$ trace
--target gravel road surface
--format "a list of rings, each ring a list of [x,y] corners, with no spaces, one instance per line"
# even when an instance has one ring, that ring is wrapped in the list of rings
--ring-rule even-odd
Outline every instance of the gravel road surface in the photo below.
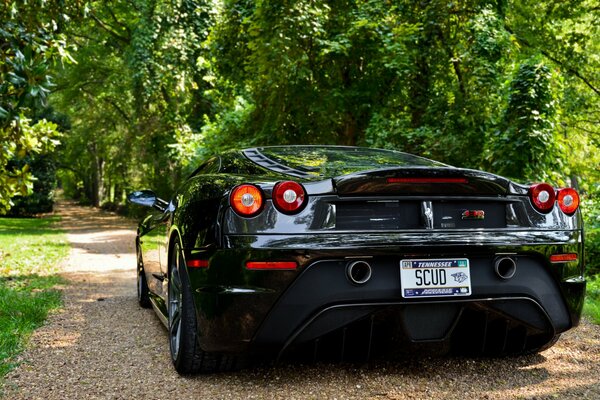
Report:
[[[565,334],[555,346],[540,354],[506,359],[430,358],[385,362],[373,362],[365,365],[327,364],[308,365],[290,364],[273,367],[256,367],[236,372],[205,376],[181,377],[171,368],[166,331],[152,311],[139,308],[136,303],[134,238],[135,228],[132,222],[98,210],[62,203],[57,207],[72,246],[70,257],[63,264],[63,274],[69,282],[64,288],[64,309],[52,315],[45,326],[34,333],[27,351],[21,357],[22,364],[10,373],[5,382],[3,396],[7,399],[302,399],[501,399],[513,398],[534,399],[558,398],[600,399],[600,327],[585,321],[576,329]]]

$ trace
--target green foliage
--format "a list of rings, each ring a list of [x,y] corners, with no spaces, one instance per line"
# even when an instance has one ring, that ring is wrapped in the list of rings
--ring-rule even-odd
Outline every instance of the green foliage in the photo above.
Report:
[[[286,3],[231,1],[225,3],[223,11],[209,39],[215,70],[221,74],[217,83],[231,91],[233,96],[218,105],[224,108],[217,118],[221,135],[213,145],[228,147],[233,142],[273,144],[280,143],[324,143],[356,144],[361,141],[373,111],[384,103],[389,92],[393,93],[402,77],[406,75],[410,61],[410,54],[404,50],[407,42],[413,40],[419,28],[417,24],[399,21],[394,13],[396,7],[386,3],[364,2],[355,3],[343,1],[327,2],[298,1],[291,4]],[[232,125],[236,113],[244,119]],[[245,106],[239,114],[240,105]]]
[[[204,97],[205,91],[210,89],[205,63],[202,58],[203,46],[213,13],[212,6],[200,1],[184,0],[176,2],[164,1],[124,1],[108,2],[95,1],[87,3],[86,17],[75,20],[68,26],[67,35],[73,37],[80,48],[74,56],[78,63],[60,70],[56,84],[63,89],[53,97],[55,106],[71,116],[71,130],[61,151],[62,170],[59,174],[68,191],[79,195],[96,206],[106,201],[122,203],[124,193],[142,185],[150,186],[161,195],[168,196],[180,179],[182,166],[196,151],[190,146],[198,137],[206,114],[211,114],[211,105]]]
[[[32,331],[41,325],[50,311],[60,306],[60,293],[53,288],[63,282],[56,274],[59,261],[67,255],[69,247],[63,232],[55,226],[58,220],[54,217],[23,219],[0,218],[0,380],[15,364],[15,357],[22,349]]]
[[[591,276],[596,275],[600,275],[600,187],[596,182],[582,199],[581,208],[584,217],[585,237],[585,263],[587,275]]]
[[[0,128],[0,142],[4,143],[0,150],[0,215],[6,213],[12,205],[11,198],[16,195],[24,196],[32,192],[34,178],[30,171],[29,165],[23,162],[26,156],[45,153],[53,149],[59,143],[56,139],[59,135],[56,129],[56,124],[43,120],[31,125],[31,121],[21,115],[18,119],[14,120],[5,128]]]
[[[586,271],[588,275],[595,275],[600,274],[600,228],[587,228],[585,235],[585,259]]]
[[[587,284],[587,288],[585,301],[583,310],[585,315],[591,318],[596,324],[600,324],[600,276],[595,276],[588,279]]]
[[[584,219],[586,227],[592,229],[600,229],[600,188],[596,188],[596,191],[591,191],[583,198],[581,207],[583,211]]]
[[[486,157],[493,171],[510,177],[543,180],[548,178],[548,171],[553,171],[560,167],[561,154],[557,149],[553,123],[555,113],[555,109],[551,87],[551,73],[548,67],[536,58],[522,63],[510,84],[508,104],[498,129],[488,141],[488,145]],[[500,158],[498,154],[510,155]]]
[[[212,105],[204,93],[212,88],[209,78],[205,79],[208,73],[204,45],[214,16],[213,3],[205,1],[183,0],[175,3],[169,1],[141,2],[140,25],[132,29],[131,56],[128,61],[133,73],[133,91],[137,99],[135,109],[139,124],[136,135],[147,139],[140,144],[140,161],[153,167],[148,173],[150,184],[160,193],[168,194],[181,178],[181,168],[186,168],[196,148],[191,145],[198,142],[205,115],[212,115]],[[171,176],[171,182],[164,182],[165,172]],[[151,146],[147,146],[149,138]]]
[[[597,186],[595,191],[590,191],[583,199],[581,207],[583,211],[586,232],[585,233],[585,259],[586,271],[589,276],[600,274],[600,190]]]
[[[439,1],[418,5],[407,2],[297,2],[274,6],[265,2],[227,1],[209,38],[219,87],[235,96],[217,103],[223,109],[211,120],[212,126],[205,136],[208,147],[227,147],[236,144],[318,143],[363,144],[413,151],[461,166],[478,167],[483,147],[482,135],[494,128],[504,101],[502,90],[503,75],[510,66],[506,59],[513,51],[510,38],[497,11],[482,2],[454,3]],[[239,113],[239,104],[247,105]]]
[[[77,63],[53,65],[57,88],[51,97],[52,105],[70,117],[70,130],[60,150],[59,175],[66,191],[94,204],[122,202],[124,192],[149,186],[165,198],[200,161],[216,151],[236,147],[273,144],[354,144],[391,148],[421,154],[456,166],[485,169],[521,180],[550,180],[559,185],[578,185],[583,191],[592,189],[599,175],[600,109],[600,10],[590,1],[563,3],[527,0],[520,2],[482,0],[452,1],[334,1],[164,0],[90,1],[80,10],[66,2],[70,22],[57,18],[60,35],[78,47],[73,56]]]
[[[19,162],[12,165],[23,165],[19,168],[9,167],[9,162],[14,159],[18,159],[52,150],[56,144],[57,131],[55,125],[44,120],[32,121],[31,118],[36,111],[46,106],[49,93],[52,87],[51,68],[61,61],[70,59],[64,35],[59,33],[59,29],[66,17],[62,12],[70,8],[62,2],[49,1],[41,3],[4,2],[4,6],[0,8],[0,141],[3,145],[0,149],[0,214],[4,214],[11,206],[10,198],[16,195],[25,195],[31,192],[33,178],[27,166]]]
[[[26,196],[17,196],[12,198],[13,205],[8,214],[11,216],[29,216],[41,213],[47,213],[53,211],[54,199],[54,190],[56,187],[56,165],[54,159],[48,155],[41,155],[31,159],[20,160],[19,164],[29,165],[31,173],[35,179],[33,183],[32,195]]]

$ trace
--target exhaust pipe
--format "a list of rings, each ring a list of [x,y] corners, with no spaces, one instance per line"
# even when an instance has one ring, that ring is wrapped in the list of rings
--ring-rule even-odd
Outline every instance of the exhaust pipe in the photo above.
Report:
[[[495,271],[498,276],[502,279],[506,280],[510,279],[515,275],[517,266],[516,262],[513,258],[509,257],[499,257],[495,260],[494,267]]]
[[[347,264],[346,270],[346,274],[348,278],[352,283],[360,285],[364,284],[370,280],[372,273],[372,269],[369,263],[362,261],[354,261]]]

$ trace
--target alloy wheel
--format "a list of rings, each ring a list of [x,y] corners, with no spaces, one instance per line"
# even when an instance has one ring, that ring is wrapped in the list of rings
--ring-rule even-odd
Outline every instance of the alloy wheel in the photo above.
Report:
[[[180,351],[181,331],[182,319],[181,321],[182,301],[182,284],[179,270],[181,261],[181,256],[177,246],[174,250],[175,256],[170,267],[170,272],[168,288],[168,305],[169,327],[169,336],[171,353],[173,360],[177,360]]]

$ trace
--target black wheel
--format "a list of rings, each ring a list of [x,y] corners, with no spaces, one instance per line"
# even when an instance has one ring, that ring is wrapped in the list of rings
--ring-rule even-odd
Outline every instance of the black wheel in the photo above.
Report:
[[[236,357],[219,353],[212,353],[203,351],[200,346],[197,329],[197,322],[193,298],[183,256],[180,247],[176,244],[173,249],[170,266],[168,288],[168,330],[171,356],[174,367],[179,374],[207,373],[230,370],[235,367]]]
[[[149,294],[149,289],[147,283],[143,266],[143,262],[140,250],[138,247],[137,254],[137,296],[139,305],[143,308],[150,308],[151,304]]]

